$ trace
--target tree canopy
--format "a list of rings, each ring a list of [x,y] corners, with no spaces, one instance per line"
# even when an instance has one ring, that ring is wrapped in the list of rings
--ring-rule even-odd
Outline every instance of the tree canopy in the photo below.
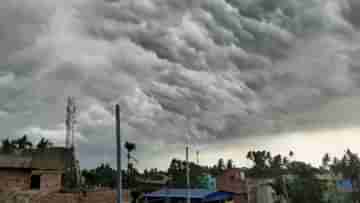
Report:
[[[50,140],[43,138],[41,138],[39,142],[36,144],[35,144],[29,140],[27,135],[23,135],[22,137],[16,139],[10,140],[9,138],[1,140],[2,145],[1,146],[1,151],[4,153],[12,153],[16,151],[19,151],[28,149],[44,149],[49,148],[53,146],[53,144]]]

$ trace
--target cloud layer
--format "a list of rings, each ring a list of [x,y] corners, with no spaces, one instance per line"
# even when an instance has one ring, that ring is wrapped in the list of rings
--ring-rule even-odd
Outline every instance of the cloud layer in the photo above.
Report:
[[[356,0],[200,0],[143,0],[101,1],[95,0],[45,1],[5,0],[0,7],[0,126],[3,132],[2,137],[18,135],[26,131],[34,136],[62,136],[60,132],[64,120],[66,96],[76,96],[79,110],[78,123],[80,153],[89,160],[93,157],[102,156],[103,151],[110,153],[113,148],[103,149],[113,141],[113,104],[121,103],[123,130],[126,138],[146,147],[138,153],[156,153],[156,146],[184,143],[189,140],[204,143],[260,134],[270,134],[279,131],[312,127],[294,122],[291,118],[305,111],[311,112],[329,102],[349,96],[357,95],[359,87],[359,42],[357,10],[360,5]],[[328,122],[312,122],[317,127],[330,127],[339,121],[335,119]],[[300,117],[306,121],[311,115]]]

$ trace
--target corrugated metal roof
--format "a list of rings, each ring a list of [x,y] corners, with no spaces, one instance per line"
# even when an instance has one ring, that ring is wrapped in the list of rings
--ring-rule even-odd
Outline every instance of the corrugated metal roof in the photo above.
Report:
[[[143,195],[146,197],[152,197],[161,198],[165,197],[180,198],[186,198],[187,196],[187,189],[172,189],[168,188],[170,189],[164,189],[151,193]],[[212,193],[212,191],[203,189],[190,189],[190,197],[193,199],[203,199],[208,195]]]

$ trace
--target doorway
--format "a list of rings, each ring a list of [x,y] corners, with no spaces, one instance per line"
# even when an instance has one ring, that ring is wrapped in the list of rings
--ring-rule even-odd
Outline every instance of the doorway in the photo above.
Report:
[[[31,189],[34,190],[38,190],[40,189],[41,177],[40,175],[32,175],[31,178]]]

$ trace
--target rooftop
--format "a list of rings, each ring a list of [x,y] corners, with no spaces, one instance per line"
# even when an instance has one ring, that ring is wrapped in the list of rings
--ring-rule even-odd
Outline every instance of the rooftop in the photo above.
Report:
[[[186,198],[187,196],[187,189],[172,189],[168,188],[170,189],[162,189],[158,191],[151,193],[145,195],[145,197],[167,197],[182,198]],[[212,191],[204,189],[190,189],[190,197],[196,199],[202,199],[206,197],[208,195],[212,193]]]

